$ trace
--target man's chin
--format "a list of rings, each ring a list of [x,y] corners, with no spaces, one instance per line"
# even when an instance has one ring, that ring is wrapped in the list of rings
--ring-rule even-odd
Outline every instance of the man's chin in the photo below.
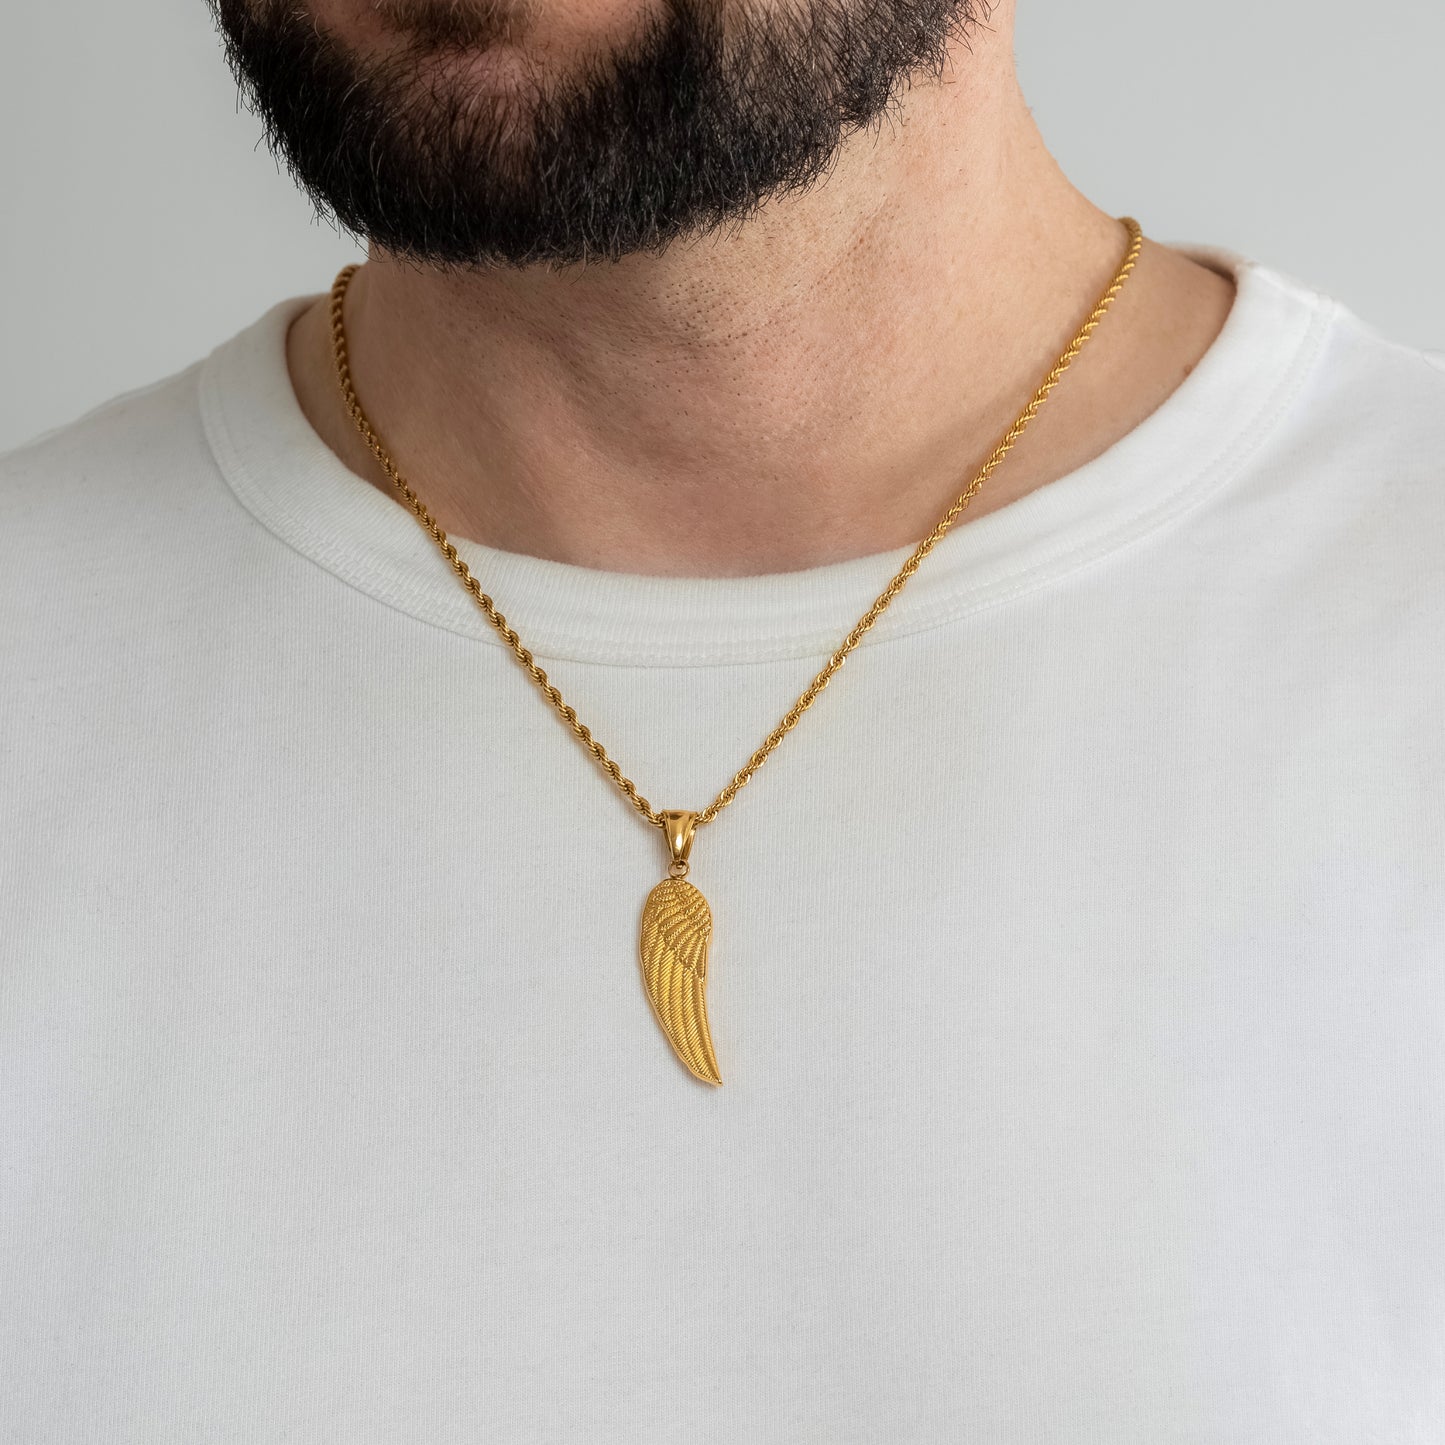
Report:
[[[846,135],[884,107],[917,72],[939,74],[952,33],[967,29],[977,0],[796,0],[796,5],[764,9],[726,45],[722,0],[663,0],[629,36],[596,36],[586,55],[525,28],[528,0],[475,0],[475,9],[393,4],[392,24],[348,42],[313,22],[289,0],[252,11],[253,0],[211,0],[227,32],[231,62],[266,120],[269,138],[322,210],[388,252],[439,265],[564,265],[659,251],[676,238],[701,234],[745,215],[776,190],[797,191],[821,178]],[[357,16],[378,0],[340,0]]]
[[[465,49],[451,49],[436,52],[415,64],[416,81],[424,85],[429,81],[445,86],[457,98],[496,96],[511,96],[537,90],[540,83],[540,68],[536,58],[527,47],[502,42]]]

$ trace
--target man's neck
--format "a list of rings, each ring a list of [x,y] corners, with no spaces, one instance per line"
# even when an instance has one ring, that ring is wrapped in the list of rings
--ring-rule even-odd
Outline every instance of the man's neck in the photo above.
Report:
[[[359,397],[399,468],[452,536],[601,570],[716,577],[792,570],[902,547],[923,537],[988,456],[1110,280],[1127,243],[1122,227],[1079,195],[1048,155],[1013,79],[1010,33],[980,31],[954,74],[906,93],[899,122],[850,139],[830,176],[802,195],[772,201],[732,230],[649,255],[567,271],[491,269],[447,275],[374,254],[353,281],[345,319]],[[1073,369],[958,525],[1008,503],[1096,456],[1161,404],[1216,336],[1233,298],[1229,281],[1164,247],[1148,242],[1133,278]],[[287,355],[299,403],[322,437],[357,474],[396,495],[340,406],[324,300],[303,313],[291,329]]]

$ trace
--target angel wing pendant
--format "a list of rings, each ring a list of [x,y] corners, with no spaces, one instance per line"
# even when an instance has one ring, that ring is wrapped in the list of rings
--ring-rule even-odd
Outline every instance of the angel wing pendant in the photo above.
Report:
[[[696,1078],[713,1085],[721,1084],[706,1008],[707,960],[713,925],[710,907],[701,892],[684,878],[694,814],[666,812],[663,816],[673,854],[672,875],[653,887],[645,903],[641,921],[640,952],[644,983],[658,1022],[680,1060]]]

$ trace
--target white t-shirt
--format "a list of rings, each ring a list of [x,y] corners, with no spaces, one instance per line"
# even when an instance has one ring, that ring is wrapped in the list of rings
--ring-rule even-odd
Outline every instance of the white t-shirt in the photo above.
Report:
[[[1445,373],[1297,282],[1223,251],[1192,249],[1238,274],[1239,296],[1220,338],[1165,406],[1094,462],[949,534],[790,738],[693,847],[691,878],[713,904],[709,1007],[724,1086],[695,1082],[662,1038],[641,986],[637,925],[666,852],[541,699],[409,511],[344,468],[304,421],[283,363],[290,299],[196,366],[13,453],[0,466],[0,1438],[23,1445],[1347,1445],[1445,1441]],[[703,581],[606,574],[459,542],[461,553],[579,712],[656,807],[701,808],[763,738],[908,550],[785,575]]]

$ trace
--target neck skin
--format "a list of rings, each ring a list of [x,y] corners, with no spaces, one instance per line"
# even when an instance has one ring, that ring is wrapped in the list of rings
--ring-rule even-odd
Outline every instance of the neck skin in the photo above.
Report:
[[[351,285],[345,318],[357,394],[396,464],[449,535],[598,570],[681,576],[738,576],[811,567],[916,544],[974,476],[1110,282],[1128,242],[1122,226],[1075,191],[1046,150],[1015,82],[1011,3],[1001,3],[943,79],[905,92],[900,121],[850,138],[827,178],[803,195],[771,202],[732,232],[670,247],[666,253],[560,273],[528,268],[443,276],[373,251]],[[1086,463],[1138,424],[1178,386],[1216,336],[1234,299],[1231,280],[1148,240],[1132,279],[1027,432],[954,525],[961,526]],[[287,358],[300,406],[317,432],[353,471],[403,503],[340,404],[324,297],[292,323]]]

